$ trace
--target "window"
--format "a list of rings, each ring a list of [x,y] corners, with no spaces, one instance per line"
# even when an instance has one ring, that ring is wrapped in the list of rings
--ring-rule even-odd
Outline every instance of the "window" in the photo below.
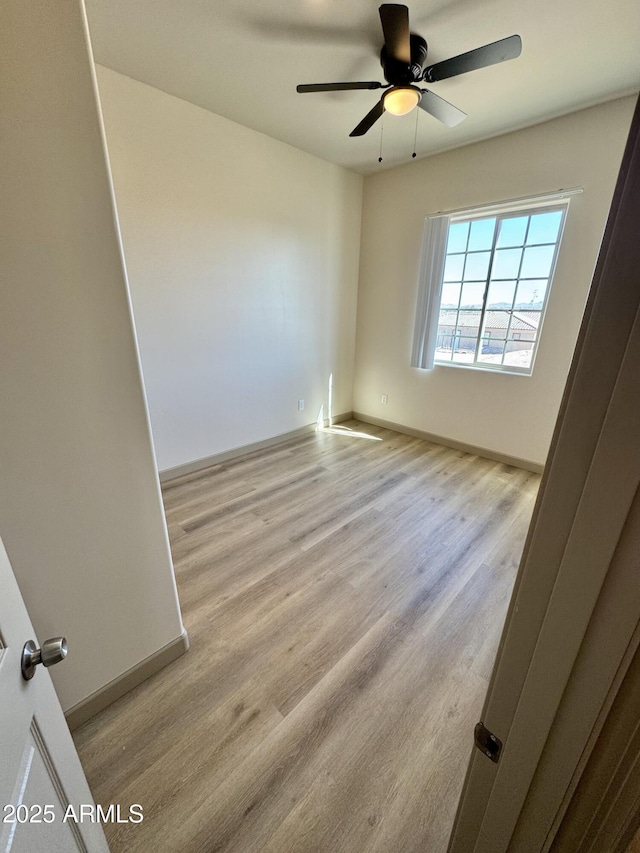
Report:
[[[423,254],[421,294],[419,300],[413,360],[414,366],[429,368],[436,363],[531,374],[569,201],[555,197],[551,202],[529,202],[528,206],[489,209],[427,218]]]

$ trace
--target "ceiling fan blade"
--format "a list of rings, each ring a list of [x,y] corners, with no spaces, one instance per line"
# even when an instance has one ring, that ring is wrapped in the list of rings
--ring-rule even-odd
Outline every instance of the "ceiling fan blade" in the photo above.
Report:
[[[409,18],[408,8],[404,5],[395,4],[384,4],[379,7],[379,11],[385,42],[386,53],[389,58],[409,65],[411,61]]]
[[[419,103],[419,107],[443,123],[446,127],[454,127],[464,120],[468,116],[464,112],[429,90],[421,90],[423,94]]]
[[[301,84],[296,87],[296,91],[299,93],[354,90],[373,89],[383,88],[385,84],[375,81],[367,82],[343,82],[331,83],[309,84]]]
[[[426,68],[423,73],[423,79],[427,82],[434,82],[456,76],[518,57],[521,53],[522,43],[519,35],[514,35],[440,62]]]
[[[383,100],[381,99],[367,115],[362,120],[349,135],[350,137],[363,136],[384,113],[384,109]]]

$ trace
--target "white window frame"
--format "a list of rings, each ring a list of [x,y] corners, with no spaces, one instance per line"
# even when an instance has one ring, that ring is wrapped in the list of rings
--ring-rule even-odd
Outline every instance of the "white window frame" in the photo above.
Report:
[[[449,367],[523,375],[528,376],[532,374],[556,267],[567,217],[570,196],[583,191],[580,187],[544,195],[483,206],[472,209],[464,209],[427,217],[425,223],[412,360],[412,367],[429,370],[435,367]],[[474,360],[478,357],[485,314],[500,221],[520,216],[530,216],[542,210],[547,211],[559,210],[563,213],[559,228],[536,336],[533,342],[530,365],[526,367],[508,364],[499,364]],[[450,224],[489,218],[496,218],[489,265],[484,289],[473,362],[461,362],[438,360],[435,353],[439,315],[442,295],[447,239],[442,236],[444,231],[448,236]],[[511,324],[512,316],[505,332],[505,350]],[[525,256],[523,251],[520,264]]]

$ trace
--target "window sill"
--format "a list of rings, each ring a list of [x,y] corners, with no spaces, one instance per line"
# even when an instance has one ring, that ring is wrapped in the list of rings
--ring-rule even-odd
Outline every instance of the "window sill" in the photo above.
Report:
[[[517,376],[531,378],[533,370],[507,368],[483,366],[475,364],[465,363],[446,362],[434,361],[434,367],[454,368],[494,374],[506,374],[512,376]]]

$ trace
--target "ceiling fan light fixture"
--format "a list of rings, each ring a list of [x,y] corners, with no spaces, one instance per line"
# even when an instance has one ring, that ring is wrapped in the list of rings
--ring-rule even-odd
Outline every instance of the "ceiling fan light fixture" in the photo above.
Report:
[[[421,90],[413,86],[395,86],[384,94],[383,101],[385,110],[394,115],[400,116],[405,115],[413,110],[419,103],[421,96]]]

